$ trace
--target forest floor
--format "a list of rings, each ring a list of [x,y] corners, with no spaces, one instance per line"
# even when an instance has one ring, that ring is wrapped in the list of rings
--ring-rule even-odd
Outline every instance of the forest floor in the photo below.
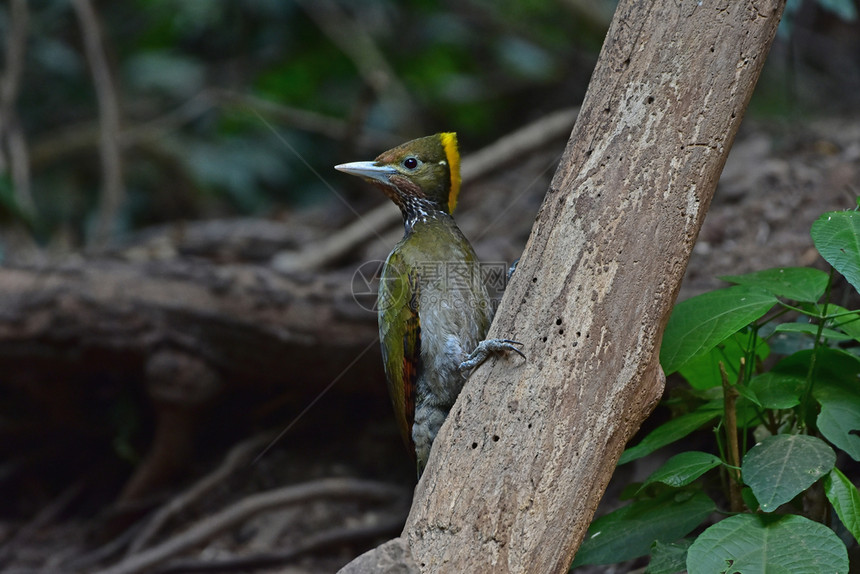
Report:
[[[161,489],[136,513],[126,508],[120,514],[111,504],[129,470],[95,456],[81,469],[66,469],[66,477],[77,477],[60,486],[37,475],[9,478],[16,460],[0,467],[0,543],[0,569],[4,572],[165,572],[202,571],[204,561],[251,556],[221,567],[220,571],[253,571],[295,573],[333,572],[360,551],[397,534],[407,511],[413,481],[410,467],[392,425],[387,400],[381,392],[356,402],[355,396],[334,393],[314,406],[302,424],[262,457],[258,456],[274,435],[264,433],[249,440],[222,461],[222,455],[242,439],[221,430],[218,441],[203,451],[200,460],[189,461],[190,470],[184,480]],[[860,192],[860,119],[840,118],[789,125],[750,120],[745,123],[732,151],[688,267],[681,299],[724,285],[717,277],[781,266],[826,266],[814,249],[808,232],[813,221],[826,211],[852,209]],[[521,250],[558,157],[558,150],[536,154],[504,173],[489,177],[465,189],[459,221],[483,260],[512,261]],[[382,259],[390,247],[385,241],[373,241],[359,255],[362,260]],[[590,573],[628,572],[642,563],[579,570]],[[261,492],[279,492],[270,502],[252,499]],[[173,552],[165,546],[180,539],[186,544]],[[52,472],[49,465],[39,463],[31,472]],[[154,529],[153,520],[160,508],[164,518]],[[219,513],[231,507],[232,518]],[[307,217],[320,218],[318,209]]]

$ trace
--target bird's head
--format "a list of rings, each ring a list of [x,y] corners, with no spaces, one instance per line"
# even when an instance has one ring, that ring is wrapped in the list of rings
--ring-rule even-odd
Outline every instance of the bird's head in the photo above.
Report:
[[[455,209],[460,186],[460,160],[455,133],[440,133],[407,142],[381,154],[373,161],[347,163],[335,166],[337,170],[360,177],[380,187],[391,200],[400,207],[406,220],[414,219],[433,211],[441,211],[451,214]]]

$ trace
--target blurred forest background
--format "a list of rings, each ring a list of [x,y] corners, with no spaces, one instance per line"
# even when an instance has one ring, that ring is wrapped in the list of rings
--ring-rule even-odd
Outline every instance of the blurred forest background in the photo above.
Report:
[[[222,0],[149,0],[95,5],[108,67],[94,72],[81,37],[89,32],[68,0],[19,2],[27,8],[17,22],[7,5],[0,24],[9,51],[18,34],[25,34],[25,44],[7,53],[21,59],[7,67],[6,82],[16,84],[4,102],[6,140],[21,136],[31,172],[28,183],[14,187],[9,151],[2,192],[6,209],[29,222],[39,246],[57,254],[106,240],[117,240],[148,225],[175,220],[243,215],[274,216],[285,208],[333,201],[328,181],[350,196],[359,212],[369,199],[333,174],[331,165],[348,158],[371,157],[391,145],[441,129],[460,131],[464,147],[474,149],[553,109],[580,101],[612,11],[611,3],[543,2],[365,2],[353,6],[332,1]],[[98,158],[103,114],[117,114],[116,144],[121,150],[121,178],[108,190]],[[16,257],[11,245],[5,244],[5,257]]]
[[[280,210],[325,202],[341,210],[328,185],[334,185],[361,209],[378,199],[333,175],[331,165],[343,160],[370,157],[391,144],[439,130],[458,130],[465,151],[473,150],[550,111],[580,102],[614,7],[612,1],[548,0],[455,3],[368,1],[355,5],[324,1],[232,0],[143,0],[95,4],[97,22],[82,21],[69,0],[8,1],[0,15],[0,29],[5,45],[0,196],[8,220],[26,222],[39,249],[53,256],[120,239],[149,225],[178,220],[244,215],[276,217]],[[791,123],[802,117],[854,112],[860,103],[856,9],[852,1],[794,2],[751,108],[753,117],[775,117]],[[99,25],[105,61],[94,68],[82,39]],[[104,129],[119,149],[113,168],[103,166],[98,152]],[[0,245],[4,259],[18,258],[17,244],[8,237]]]
[[[383,258],[402,232],[391,219],[372,238],[375,242],[297,271],[286,263],[387,200],[357,180],[336,173],[333,164],[371,158],[396,143],[438,131],[457,131],[466,157],[537,119],[580,104],[616,4],[612,0],[5,0],[0,4],[0,567],[11,571],[98,571],[255,492],[331,476],[374,479],[398,486],[389,497],[358,484],[334,484],[328,494],[310,494],[311,504],[223,536],[194,542],[216,553],[291,547],[296,554],[266,564],[300,561],[295,572],[330,572],[379,536],[396,534],[415,477],[398,440],[381,376],[373,314],[356,315],[354,272],[365,261]],[[739,273],[779,264],[809,265],[808,224],[824,210],[851,207],[860,190],[860,27],[857,0],[791,0],[696,250],[684,293],[690,294],[713,286],[719,273]],[[458,219],[484,260],[511,261],[521,250],[574,117],[540,146],[503,161],[465,188]],[[218,376],[218,397],[179,415],[195,420],[169,472],[155,465],[141,472],[168,420],[174,420],[176,399],[151,390],[160,372],[188,377],[183,392]],[[154,302],[159,280],[185,282],[177,307],[198,299],[192,285],[205,285],[216,299],[217,313],[210,308],[171,319],[164,330],[184,321],[196,330],[181,334],[211,338],[198,347],[138,326],[115,330],[137,312],[168,314]],[[320,323],[301,339],[278,330],[282,306],[302,308],[303,321]],[[22,328],[33,309],[48,309],[45,324]],[[92,316],[47,301],[85,301]],[[45,270],[57,270],[57,285],[39,292]],[[291,433],[260,458],[277,431]],[[181,509],[156,516],[169,502],[184,499]],[[313,503],[313,496],[342,499],[339,506]],[[89,287],[105,286],[92,300],[80,294]],[[210,353],[188,358],[180,354],[206,347]]]

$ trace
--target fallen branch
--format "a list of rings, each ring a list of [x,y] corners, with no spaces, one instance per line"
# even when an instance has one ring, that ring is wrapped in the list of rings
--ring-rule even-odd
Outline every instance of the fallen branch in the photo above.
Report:
[[[17,548],[30,539],[37,536],[43,530],[56,520],[58,516],[67,510],[69,506],[83,490],[85,484],[84,480],[79,480],[68,487],[45,507],[38,512],[31,520],[16,530],[0,548],[0,564],[4,564]]]
[[[305,503],[320,499],[341,498],[377,501],[390,501],[404,495],[401,488],[393,485],[376,482],[341,478],[330,478],[311,483],[290,486],[249,496],[213,515],[207,517],[183,532],[150,549],[130,557],[96,574],[134,574],[148,570],[181,553],[212,538],[260,513],[290,505]]]
[[[347,544],[369,543],[380,538],[399,533],[403,526],[406,516],[404,511],[402,516],[387,519],[375,524],[333,529],[310,537],[296,547],[277,552],[269,552],[210,561],[186,560],[172,562],[160,569],[156,570],[156,574],[183,574],[213,572],[244,571],[281,566],[310,554],[323,552]]]
[[[155,537],[167,522],[223,483],[239,466],[247,463],[257,451],[270,441],[271,437],[267,432],[252,437],[234,446],[215,470],[203,477],[182,493],[171,498],[169,502],[156,512],[130,544],[126,556],[130,556],[139,552]]]
[[[349,270],[316,277],[287,277],[262,266],[242,265],[215,266],[183,260],[176,262],[127,263],[114,261],[92,260],[47,268],[0,268],[0,308],[4,314],[0,323],[0,360],[6,381],[17,377],[50,376],[50,369],[36,360],[21,362],[21,357],[46,357],[79,365],[75,353],[94,348],[146,357],[163,345],[178,347],[208,360],[233,384],[250,384],[258,390],[276,382],[293,381],[285,389],[301,400],[315,395],[314,389],[325,385],[363,348],[376,337],[375,315],[360,308],[352,296]],[[319,350],[320,356],[329,358],[319,369],[287,375],[282,370],[292,360],[306,359]]]

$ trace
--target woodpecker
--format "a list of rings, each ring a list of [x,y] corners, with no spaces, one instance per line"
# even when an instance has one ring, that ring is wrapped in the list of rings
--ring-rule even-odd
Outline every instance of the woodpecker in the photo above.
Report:
[[[461,183],[459,154],[456,133],[441,133],[407,142],[381,154],[373,161],[347,163],[335,166],[336,170],[360,177],[373,184],[398,206],[402,214],[405,232],[388,257],[381,272],[378,301],[378,320],[384,370],[398,425],[407,447],[414,452],[419,478],[425,467],[433,441],[458,396],[469,373],[493,353],[515,352],[526,358],[517,347],[521,343],[507,339],[484,339],[492,321],[493,309],[474,249],[453,220]]]

